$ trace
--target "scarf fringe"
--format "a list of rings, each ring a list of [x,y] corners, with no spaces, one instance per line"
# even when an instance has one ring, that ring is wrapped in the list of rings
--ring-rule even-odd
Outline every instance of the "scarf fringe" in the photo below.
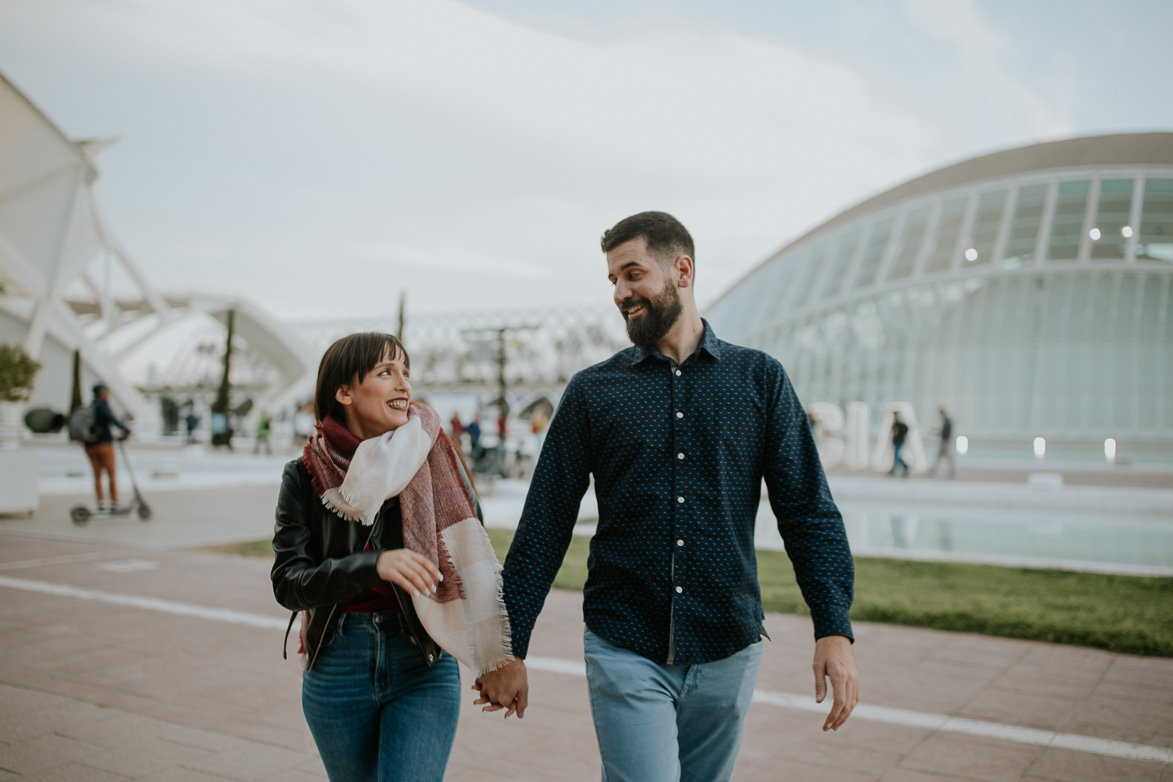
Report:
[[[427,405],[412,403],[407,424],[393,431],[350,447],[350,432],[333,432],[341,426],[330,420],[308,440],[304,455],[314,483],[324,506],[345,520],[371,527],[385,501],[398,495],[403,519],[404,547],[432,560],[444,577],[436,593],[412,598],[422,626],[439,645],[478,674],[497,669],[512,662],[512,632],[504,597],[502,569],[481,522],[475,516],[472,502],[438,415]]]

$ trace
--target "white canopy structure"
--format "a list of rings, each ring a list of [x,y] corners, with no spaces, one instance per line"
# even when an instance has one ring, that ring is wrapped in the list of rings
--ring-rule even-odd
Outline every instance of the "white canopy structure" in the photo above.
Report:
[[[80,349],[83,366],[83,393],[98,379],[107,385],[119,403],[141,421],[153,421],[159,414],[119,371],[122,361],[142,343],[185,318],[202,313],[224,321],[229,310],[235,310],[235,334],[274,368],[278,377],[269,393],[276,395],[311,372],[301,351],[265,313],[246,301],[224,297],[166,296],[154,288],[108,228],[91,189],[99,173],[93,159],[110,141],[72,141],[12,83],[0,73],[0,341],[20,345],[43,364],[30,404],[67,409],[72,388],[72,352]]]

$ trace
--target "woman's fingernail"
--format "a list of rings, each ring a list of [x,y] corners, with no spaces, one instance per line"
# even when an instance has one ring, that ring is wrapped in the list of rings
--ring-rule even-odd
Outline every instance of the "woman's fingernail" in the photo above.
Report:
[[[421,594],[419,590],[417,589],[415,590],[414,591],[414,596],[418,598],[419,597],[421,597]]]
[[[444,580],[444,577],[442,573],[440,573],[439,576],[439,581],[443,582],[442,581]]]

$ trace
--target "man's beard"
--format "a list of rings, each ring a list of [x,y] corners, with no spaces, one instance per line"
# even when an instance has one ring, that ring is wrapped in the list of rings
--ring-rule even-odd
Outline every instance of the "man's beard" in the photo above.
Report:
[[[682,306],[678,291],[673,283],[669,280],[661,292],[651,300],[643,299],[633,299],[624,303],[623,310],[629,339],[638,347],[652,347],[670,331],[682,312]],[[643,314],[633,320],[628,318],[626,314],[627,309],[642,304],[646,307]]]

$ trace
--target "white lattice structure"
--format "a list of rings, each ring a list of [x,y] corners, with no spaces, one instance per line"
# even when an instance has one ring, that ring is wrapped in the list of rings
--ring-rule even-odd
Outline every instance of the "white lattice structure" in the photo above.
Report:
[[[856,205],[793,241],[731,288],[706,314],[722,338],[767,350],[783,362],[804,402],[868,403],[873,432],[890,402],[911,401],[923,422],[930,423],[940,403],[950,409],[959,429],[974,443],[1022,443],[1027,454],[1033,437],[1093,452],[1109,437],[1136,449],[1168,454],[1173,446],[1173,318],[1169,318],[1173,263],[1173,132],[1080,138],[1019,148],[979,157],[929,173]]]
[[[556,400],[574,372],[601,361],[629,345],[620,313],[611,305],[596,307],[543,308],[523,312],[493,311],[472,311],[425,314],[406,318],[404,342],[411,355],[414,386],[421,392],[465,392],[488,396],[496,391],[499,381],[499,335],[505,334],[505,381],[510,390],[540,393]],[[354,332],[371,331],[394,333],[399,329],[396,317],[305,322],[294,326],[300,341],[310,347],[317,361],[334,340]],[[312,381],[299,387],[297,394],[307,399],[312,393]]]
[[[263,356],[274,371],[274,392],[299,381],[309,372],[304,349],[292,342],[266,314],[247,301],[223,297],[165,296],[154,288],[108,228],[91,190],[98,173],[93,157],[110,142],[73,142],[10,81],[0,75],[0,341],[21,345],[43,363],[30,404],[67,410],[72,386],[72,351],[80,348],[83,361],[83,394],[96,379],[108,385],[119,404],[150,425],[159,414],[119,371],[120,364],[146,340],[187,317],[208,315],[223,322],[229,310],[235,310],[235,332],[252,353]]]

